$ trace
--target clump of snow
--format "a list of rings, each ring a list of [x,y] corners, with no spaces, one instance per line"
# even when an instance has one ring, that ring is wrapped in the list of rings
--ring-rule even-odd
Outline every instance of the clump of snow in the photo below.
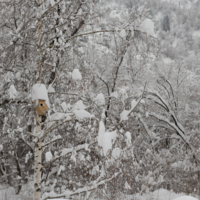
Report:
[[[100,95],[99,93],[95,99],[96,103],[100,106],[105,105],[105,99],[103,94],[101,92]]]
[[[125,121],[128,120],[128,116],[130,112],[129,110],[124,110],[120,115],[120,117],[121,121]]]
[[[121,87],[118,93],[120,97],[122,100],[122,101],[126,99],[127,97],[128,99],[128,95],[126,89],[122,88]]]
[[[81,161],[85,161],[85,157],[80,151],[79,156],[79,160]]]
[[[121,149],[117,148],[114,148],[112,152],[112,158],[117,159],[119,159],[121,155]]]
[[[16,75],[16,77],[18,80],[21,76],[20,72],[17,72]]]
[[[0,145],[0,151],[4,150],[3,149],[3,145]]]
[[[48,93],[55,93],[55,89],[51,86],[53,85],[51,83],[48,88]]]
[[[61,165],[58,171],[57,175],[60,175],[61,171],[64,171],[65,170],[65,166]]]
[[[77,155],[76,151],[73,151],[71,156],[71,160],[75,162],[76,164],[76,153]]]
[[[120,32],[120,37],[124,38],[126,36],[126,32],[123,28]]]
[[[190,196],[181,196],[183,197],[179,197],[173,200],[199,200],[195,198]]]
[[[190,110],[190,108],[188,104],[186,104],[185,107],[185,112],[188,114]]]
[[[98,145],[102,147],[103,149],[104,156],[106,156],[108,151],[108,150],[112,149],[112,145],[115,141],[118,136],[116,132],[116,131],[111,132],[107,132],[106,133],[104,124],[101,120],[99,124],[98,140]]]
[[[74,110],[83,110],[87,107],[83,104],[82,100],[80,100],[74,104],[73,109]]]
[[[51,151],[47,152],[46,152],[45,156],[46,162],[47,162],[51,161],[53,157]]]
[[[126,180],[124,187],[126,190],[131,190],[131,188],[127,181]]]
[[[67,105],[64,101],[63,103],[62,101],[61,106],[64,112],[68,111],[67,110]]]
[[[156,35],[154,31],[154,22],[150,19],[146,19],[140,24],[139,29],[141,32],[146,32],[148,36],[149,35],[155,37],[156,37]]]
[[[111,93],[110,97],[118,98],[118,94],[116,90],[115,92]]]
[[[55,1],[54,0],[50,0],[50,3],[52,7],[55,5]]]
[[[81,80],[82,78],[82,76],[79,70],[80,69],[74,69],[72,73],[72,78],[76,81],[77,80]]]
[[[131,139],[132,139],[131,134],[130,132],[126,132],[125,134],[126,138],[126,142],[127,146],[131,146],[131,142],[132,144]]]
[[[17,93],[16,89],[14,85],[11,85],[9,91],[10,97],[11,99],[15,99],[17,95]]]
[[[49,117],[49,121],[58,121],[62,119],[66,119],[67,120],[71,118],[70,115],[70,114],[63,113],[59,112],[55,113],[50,116]]]
[[[137,104],[137,102],[134,98],[131,103],[131,109],[134,109]]]
[[[128,117],[133,110],[134,110],[138,103],[139,103],[140,99],[139,98],[137,102],[134,98],[131,103],[131,109],[129,110],[124,110],[120,115],[120,117],[121,121],[125,121],[128,120]]]
[[[37,83],[39,84],[35,84],[32,88],[32,101],[36,101],[40,99],[40,100],[44,100],[48,107],[50,108],[49,100],[48,96],[48,92],[45,85],[43,84]]]
[[[25,159],[25,163],[27,163],[30,158],[32,157],[32,153],[29,151],[26,155]]]
[[[94,117],[94,115],[92,115],[88,112],[85,110],[74,110],[74,113],[77,119],[79,120],[83,120],[89,118],[90,118],[90,119]]]
[[[166,64],[170,64],[169,65],[173,63],[173,60],[169,58],[163,58],[163,62]]]
[[[143,99],[141,99],[140,103],[143,104],[145,104],[145,100]]]

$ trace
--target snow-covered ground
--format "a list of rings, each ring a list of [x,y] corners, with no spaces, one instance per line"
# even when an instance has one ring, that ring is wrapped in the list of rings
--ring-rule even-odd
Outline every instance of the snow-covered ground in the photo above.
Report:
[[[186,197],[185,198],[186,194],[182,193],[177,194],[172,191],[169,191],[164,189],[160,189],[153,192],[146,193],[141,195],[142,194],[130,195],[118,195],[118,199],[123,200],[121,199],[132,200],[176,200],[176,197],[177,199],[178,200],[196,200],[197,196],[191,195],[189,195],[194,197]],[[13,188],[11,187],[6,187],[0,186],[0,200],[32,200],[32,193],[30,187],[32,186],[29,184],[25,185],[24,185],[21,193],[19,194],[21,195],[15,195],[15,192]],[[98,198],[94,196],[89,200],[94,200]],[[183,198],[179,198],[177,197],[182,197]]]
[[[142,195],[138,194],[134,196],[136,197],[135,200],[174,200],[178,197],[185,196],[185,195],[186,194],[182,193],[177,194],[172,191],[169,191],[164,189],[161,189],[157,190],[153,192],[147,193]]]

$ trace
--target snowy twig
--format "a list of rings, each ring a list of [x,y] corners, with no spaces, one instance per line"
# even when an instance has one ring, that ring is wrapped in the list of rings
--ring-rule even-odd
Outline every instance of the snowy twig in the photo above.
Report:
[[[60,126],[65,123],[70,121],[77,120],[75,119],[70,118],[70,119],[64,121],[63,119],[63,122],[60,123],[56,122],[50,127],[44,131],[43,135],[40,139],[41,142],[44,138],[45,138],[47,134]],[[54,126],[55,125],[57,126]]]
[[[51,144],[58,141],[58,140],[62,140],[63,138],[60,137],[60,138],[55,139],[43,145],[42,148],[43,148],[50,145]]]
[[[151,133],[149,129],[148,128],[148,127],[140,115],[137,115],[137,116],[139,120],[143,125],[145,129],[148,136],[149,136],[150,140],[152,140]]]
[[[86,144],[81,144],[83,145],[79,145],[73,148],[68,148],[68,149],[66,148],[62,150],[63,151],[59,153],[62,155],[56,157],[45,165],[45,166],[42,167],[42,169],[47,167],[53,163],[54,162],[63,157],[68,155],[69,154],[70,154],[74,151],[79,152],[77,151],[85,150]],[[90,143],[90,144],[87,145],[90,146],[96,143],[98,141],[94,140],[96,141]]]
[[[102,180],[98,183],[95,182],[97,181],[93,181],[90,185],[91,185],[90,187],[86,186],[82,188],[80,188],[74,191],[74,192],[67,190],[61,194],[55,194],[55,192],[52,196],[50,192],[49,195],[50,196],[46,196],[45,194],[45,198],[41,199],[44,200],[56,198],[59,198],[64,197],[69,198],[71,196],[77,195],[81,193],[85,193],[85,192],[93,190],[97,188],[98,188],[98,186],[105,184],[110,181],[114,179],[115,178],[121,173],[119,172],[117,173],[116,173],[110,178]]]
[[[38,136],[31,134],[33,133],[27,132],[22,132],[24,133],[35,138]]]
[[[143,98],[146,87],[146,83],[147,84],[146,82],[141,96],[137,101],[136,104],[129,112],[127,116],[131,116],[130,115],[136,108],[140,102]],[[121,120],[119,123],[119,126],[123,121],[125,120]]]
[[[185,136],[176,125],[170,122],[169,120],[162,116],[158,115],[155,113],[150,113],[149,115],[156,118],[157,119],[166,123],[170,126],[175,130],[176,130],[177,134],[181,137],[183,141],[187,143],[191,150],[194,152],[194,151],[193,147],[185,137]]]

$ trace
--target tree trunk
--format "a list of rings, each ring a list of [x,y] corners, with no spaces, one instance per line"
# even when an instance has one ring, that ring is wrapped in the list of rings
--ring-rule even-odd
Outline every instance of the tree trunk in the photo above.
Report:
[[[39,139],[35,145],[35,163],[34,180],[34,200],[40,200],[41,192],[41,170],[42,164],[41,166],[42,162],[42,143]],[[40,132],[41,130],[41,124],[40,126],[41,117],[37,116],[37,123],[36,130],[36,134]]]
[[[33,200],[40,200],[41,194],[41,179],[42,155],[42,143],[40,139],[39,138],[35,145],[35,161],[34,178],[34,196]],[[38,80],[39,81],[41,81],[41,72],[42,70],[40,60],[40,43],[41,35],[42,23],[41,19],[39,19],[37,25],[37,33],[38,51],[38,57],[37,70],[39,75]],[[41,118],[36,112],[36,136],[41,130]],[[38,0],[38,6],[39,8],[42,2],[41,0]]]

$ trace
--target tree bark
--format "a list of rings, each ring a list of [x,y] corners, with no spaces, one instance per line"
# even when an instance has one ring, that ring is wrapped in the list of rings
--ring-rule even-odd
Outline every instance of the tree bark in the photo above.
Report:
[[[35,163],[34,180],[34,200],[40,200],[41,192],[41,176],[42,160],[42,141],[40,140],[38,140],[35,145]],[[37,114],[37,119],[36,134],[40,132],[41,130],[41,126],[40,124],[41,120],[41,116],[40,118]]]
[[[33,200],[40,200],[41,194],[41,180],[42,156],[42,142],[39,138],[35,144],[35,159],[34,178],[34,195]],[[41,81],[41,75],[42,69],[40,61],[40,50],[41,36],[42,22],[41,18],[39,19],[38,20],[37,27],[37,31],[38,53],[37,70],[39,74],[38,77],[38,81]],[[36,137],[41,130],[41,118],[36,112]],[[38,10],[42,2],[41,0],[38,0]]]

